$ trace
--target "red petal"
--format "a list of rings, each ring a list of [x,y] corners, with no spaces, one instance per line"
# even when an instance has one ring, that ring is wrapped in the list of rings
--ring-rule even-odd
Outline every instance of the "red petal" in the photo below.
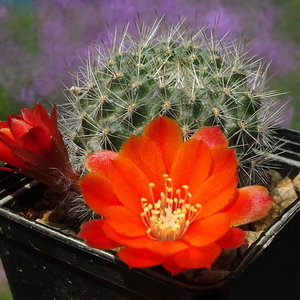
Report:
[[[198,190],[193,194],[192,199],[192,203],[194,206],[197,202],[202,205],[201,213],[199,215],[199,219],[205,218],[211,215],[219,212],[230,203],[235,200],[235,196],[237,191],[237,182],[236,175],[224,171],[216,174],[212,176],[200,186]]]
[[[267,213],[271,207],[273,199],[268,196],[268,191],[265,187],[259,186],[249,186],[238,189],[237,201],[227,209],[223,210],[231,215],[231,225],[236,226],[249,223],[260,219],[264,217]]]
[[[56,105],[54,108],[53,108],[50,119],[44,107],[42,105],[39,112],[40,116],[40,117],[49,129],[50,135],[52,152],[56,152],[57,160],[61,160],[66,163],[69,162],[68,152],[66,148],[61,134],[58,128],[57,113]]]
[[[78,188],[78,182],[80,178],[80,177],[79,173],[75,170],[73,168],[69,160],[69,157],[68,152],[64,144],[65,143],[59,144],[58,141],[53,139],[53,137],[50,137],[50,146],[51,152],[56,154],[51,161],[51,168],[55,168],[59,169],[65,178],[66,178],[70,179],[73,184],[75,181]],[[73,185],[72,188],[74,187]]]
[[[41,127],[32,128],[25,134],[21,137],[18,143],[12,150],[13,152],[21,158],[27,161],[34,166],[39,168],[39,169],[51,167],[60,169],[60,162],[55,160],[55,154],[51,150],[50,141],[49,137]]]
[[[32,130],[32,126],[27,123],[22,119],[21,119],[14,116],[12,117],[8,117],[8,121],[11,132],[15,140],[18,142],[21,137],[28,132],[31,128]]]
[[[1,128],[0,131],[0,161],[2,161],[8,163],[14,162],[15,159],[13,155],[11,150],[11,146],[16,144],[14,143],[16,143],[10,129],[6,128]]]
[[[0,131],[2,131],[2,129],[9,129],[8,123],[5,121],[0,121]]]
[[[196,247],[201,247],[206,246],[214,242],[219,239],[229,230],[230,222],[230,218],[228,214],[223,213],[219,213],[211,216],[203,220],[197,221],[192,223],[182,238],[183,240]]]
[[[49,115],[46,110],[46,109],[43,105],[37,104],[36,104],[31,111],[38,119],[48,127],[50,128],[50,119]],[[23,114],[24,118],[27,122],[30,122],[30,116],[28,116],[27,112],[24,111],[22,114]],[[56,108],[55,105],[52,111],[52,114],[56,115]],[[57,117],[56,118],[57,120]],[[56,123],[57,125],[57,122]]]
[[[222,248],[229,249],[233,249],[238,247],[241,245],[246,244],[245,237],[245,231],[242,230],[238,228],[230,228],[224,236],[215,242],[217,244]]]
[[[164,259],[164,255],[151,252],[150,250],[144,249],[138,249],[130,247],[125,247],[125,248],[117,252],[117,254],[129,267],[134,268],[143,268],[150,267],[158,265],[162,263]]]
[[[118,156],[113,162],[112,160],[109,170],[108,178],[109,178],[113,186],[114,193],[122,204],[133,212],[140,216],[142,209],[141,198],[151,199],[149,187],[149,181],[145,174],[135,165],[132,161],[122,157]]]
[[[162,155],[162,157],[165,163],[167,173],[169,173],[176,153],[179,148],[183,142],[181,132],[178,123],[174,120],[167,117],[158,117],[152,121],[144,127],[143,135],[156,143]]]
[[[190,246],[185,250],[173,256],[174,260],[174,261],[179,267],[189,269],[194,268],[192,269],[201,268],[206,268],[210,269],[212,264],[219,255],[221,252],[221,247],[215,244],[210,244],[209,246],[198,248]]]
[[[78,237],[85,239],[85,242],[88,246],[103,250],[108,250],[121,246],[123,246],[108,238],[102,228],[102,227],[105,222],[105,220],[101,219],[96,219],[98,220],[94,220],[84,223],[78,235]]]
[[[208,145],[212,148],[219,145],[228,146],[228,141],[224,134],[222,132],[219,126],[208,126],[208,127],[204,127],[199,129],[193,134],[191,138],[194,139],[202,140]]]
[[[32,110],[38,114],[36,115],[31,111],[30,111],[26,108],[21,109],[22,117],[22,118],[24,121],[25,122],[32,127],[39,126],[44,127],[44,130],[48,129],[49,123],[49,117],[44,107],[42,110],[41,106],[42,107],[41,105],[37,105],[39,106]],[[45,119],[48,126],[46,126],[46,125],[40,117],[45,118],[45,115],[47,115],[46,119]],[[43,111],[44,109],[44,113]]]
[[[171,168],[170,176],[173,180],[174,188],[177,189],[181,188],[183,184],[189,186],[189,192],[194,193],[201,184],[205,181],[208,176],[211,166],[212,161],[211,160],[210,148],[206,144],[201,141],[194,139],[190,139],[182,144],[175,157],[173,164]]]
[[[18,169],[14,167],[0,167],[1,172],[2,171],[15,172],[21,173],[26,175],[26,172],[22,172]]]
[[[95,153],[89,154],[86,160],[85,159],[85,164],[89,171],[93,171],[103,173],[101,174],[107,175],[108,166],[110,165],[111,161],[117,158],[118,154],[118,153],[111,151],[106,150],[102,150]]]
[[[37,126],[32,128],[25,134],[21,137],[19,141],[19,145],[23,147],[25,149],[31,149],[31,151],[33,151],[43,155],[47,155],[51,154],[52,157],[56,153],[52,153],[50,145],[50,136],[48,131],[45,131],[43,127],[41,127]]]
[[[141,137],[131,137],[122,147],[120,151],[120,156],[125,157],[135,163],[139,169],[143,171],[148,178],[150,182],[154,182],[156,186],[159,191],[164,190],[163,180],[163,176],[166,172],[165,166],[162,158],[161,153],[155,143],[144,137],[140,136]]]
[[[89,207],[97,213],[102,216],[106,216],[108,207],[118,205],[120,205],[120,203],[113,192],[112,187],[110,182],[103,174],[97,173],[91,172],[93,173],[89,173],[82,178],[80,183],[83,196],[85,201]]]
[[[12,154],[11,150],[1,143],[0,144],[0,161],[11,165],[19,169],[23,169],[24,167],[26,170],[26,166],[23,161],[23,160],[16,156]]]
[[[121,234],[127,236],[142,236],[146,234],[147,229],[145,224],[143,223],[142,218],[123,206],[109,206],[105,212],[107,217],[107,223],[112,229]]]
[[[15,140],[14,142],[8,135],[7,137],[6,130],[4,129],[0,129],[0,161],[7,163],[17,168],[21,168],[25,167],[23,160],[18,157],[12,153],[12,151],[10,147],[15,144]],[[9,134],[10,132],[8,128]]]
[[[5,128],[0,128],[1,138],[2,136],[4,137],[10,141],[10,143],[15,142],[15,140],[9,128],[3,127]],[[1,139],[2,141],[2,138]]]

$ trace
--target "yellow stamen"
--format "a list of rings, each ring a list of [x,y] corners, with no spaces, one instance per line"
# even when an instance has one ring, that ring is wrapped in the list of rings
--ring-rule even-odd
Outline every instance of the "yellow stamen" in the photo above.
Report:
[[[201,211],[202,206],[198,203],[192,206],[192,195],[189,191],[189,187],[187,185],[183,185],[184,194],[182,198],[181,188],[175,191],[176,197],[174,197],[173,180],[166,174],[163,175],[165,182],[165,191],[160,193],[160,199],[156,200],[153,191],[155,184],[150,182],[149,186],[151,200],[150,204],[146,198],[141,199],[143,210],[141,214],[142,219],[147,229],[146,231],[149,237],[156,240],[165,241],[174,241],[180,239]]]

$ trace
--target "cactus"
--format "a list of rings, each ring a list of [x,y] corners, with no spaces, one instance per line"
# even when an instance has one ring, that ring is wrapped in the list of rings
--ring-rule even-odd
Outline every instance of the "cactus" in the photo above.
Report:
[[[170,25],[162,18],[156,20],[152,26],[137,22],[137,36],[130,34],[125,27],[119,35],[116,31],[111,35],[111,46],[97,44],[94,48],[94,52],[90,52],[79,73],[74,75],[74,85],[68,89],[68,103],[62,106],[61,128],[74,167],[84,174],[84,160],[87,154],[104,149],[118,151],[125,140],[131,135],[140,135],[145,124],[159,115],[168,116],[178,121],[181,127],[183,138],[187,139],[201,126],[219,125],[229,140],[230,147],[235,148],[237,158],[239,162],[239,178],[241,186],[256,183],[264,178],[268,155],[276,146],[272,137],[274,127],[280,120],[281,114],[280,110],[273,110],[278,92],[267,90],[267,77],[268,65],[257,59],[249,56],[246,50],[247,42],[241,38],[231,41],[225,37],[218,39],[212,29],[208,34],[206,26],[193,34],[182,19],[175,25]]]

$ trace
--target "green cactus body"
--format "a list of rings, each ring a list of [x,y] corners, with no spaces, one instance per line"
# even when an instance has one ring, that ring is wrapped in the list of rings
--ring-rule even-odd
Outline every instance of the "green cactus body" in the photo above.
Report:
[[[265,167],[267,155],[274,146],[272,131],[281,113],[272,109],[278,93],[266,89],[266,76],[268,67],[258,60],[248,57],[243,39],[227,41],[225,37],[219,41],[211,32],[208,36],[204,27],[193,35],[183,21],[175,25],[169,25],[162,19],[158,19],[151,28],[142,23],[138,25],[138,37],[133,36],[124,29],[120,35],[113,35],[111,48],[97,45],[94,54],[90,53],[87,61],[78,74],[73,75],[77,82],[69,90],[69,102],[63,108],[62,129],[73,165],[84,173],[84,160],[87,154],[104,149],[118,151],[123,143],[132,135],[139,135],[146,124],[159,115],[169,116],[179,122],[184,140],[188,139],[199,127],[215,125],[220,126],[229,141],[230,147],[235,148],[239,164],[240,181],[242,185],[252,184],[264,175],[260,167]]]

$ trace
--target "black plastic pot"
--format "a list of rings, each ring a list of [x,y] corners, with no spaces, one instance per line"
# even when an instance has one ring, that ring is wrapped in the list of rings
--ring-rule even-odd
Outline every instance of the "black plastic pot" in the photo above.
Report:
[[[0,195],[2,199],[0,203],[0,253],[14,299],[18,300],[35,299],[55,300],[112,299],[153,299],[157,300],[176,299],[184,300],[191,299],[211,300],[220,299],[241,300],[280,299],[300,299],[300,198],[289,207],[268,227],[260,237],[247,251],[238,267],[225,279],[215,284],[204,285],[194,284],[187,284],[160,272],[159,268],[143,269],[130,269],[114,256],[113,252],[100,251],[87,247],[81,240],[38,223],[19,214],[14,211],[20,202],[40,192],[42,186],[22,176],[3,172],[0,175]],[[296,174],[299,170],[300,134],[295,131],[280,129],[279,134],[286,137],[286,144],[282,147],[286,151],[275,156],[274,160],[282,166],[281,170],[283,174]]]

